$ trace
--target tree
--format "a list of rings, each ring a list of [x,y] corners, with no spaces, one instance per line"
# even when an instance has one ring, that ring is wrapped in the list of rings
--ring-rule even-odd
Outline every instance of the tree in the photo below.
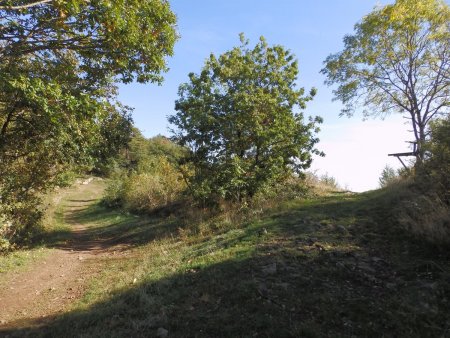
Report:
[[[174,28],[176,19],[166,0],[72,0],[68,1],[58,0],[46,0],[42,1],[30,0],[2,0],[0,4],[0,60],[3,64],[20,63],[24,58],[59,59],[65,55],[70,54],[73,62],[77,61],[85,82],[98,82],[99,78],[112,74],[119,77],[124,82],[129,82],[136,78],[139,82],[161,81],[160,72],[166,70],[165,56],[172,54],[176,34]]]
[[[299,109],[305,109],[307,103],[315,94],[315,88],[306,96],[303,88],[296,89],[298,65],[293,55],[280,45],[269,46],[263,37],[253,49],[248,48],[249,41],[241,34],[241,45],[217,57],[212,54],[206,62],[200,74],[189,73],[190,81],[181,85],[179,89],[179,98],[174,105],[177,113],[168,119],[177,128],[174,132],[175,139],[182,145],[191,149],[188,161],[193,164],[194,174],[189,179],[191,189],[198,198],[213,200],[220,197],[229,200],[240,201],[245,198],[251,198],[266,185],[294,172],[298,172],[310,166],[312,154],[320,154],[313,146],[319,141],[313,136],[318,131],[317,124],[321,122],[320,117],[310,118],[309,123],[304,123],[303,114]]]
[[[395,169],[391,167],[388,165],[386,165],[383,170],[379,179],[379,184],[381,188],[387,187],[388,186],[395,182],[399,181],[399,176],[395,170]]]
[[[99,0],[73,0],[69,1],[53,0],[31,1],[0,0],[0,234],[5,232],[1,230],[4,224],[10,224],[9,237],[34,226],[40,214],[37,209],[40,194],[56,184],[59,175],[72,166],[95,163],[94,156],[104,160],[112,155],[121,145],[129,140],[131,119],[127,107],[122,107],[117,101],[116,82],[162,82],[161,73],[167,70],[165,59],[172,54],[176,36],[175,27],[176,18],[166,0],[121,0],[117,1]]]
[[[434,191],[439,194],[442,201],[448,205],[450,205],[450,116],[448,116],[444,119],[439,119],[432,122],[430,128],[430,139],[425,146],[427,153],[424,168],[426,175],[424,182],[425,189],[429,191]]]
[[[429,122],[440,115],[448,115],[450,103],[449,97],[450,91],[450,10],[448,5],[440,0],[398,0],[393,4],[376,9],[355,25],[355,33],[344,38],[344,50],[327,58],[322,73],[326,75],[328,85],[339,84],[334,92],[335,98],[341,100],[345,106],[341,113],[351,116],[359,105],[364,106],[364,116],[385,116],[394,112],[402,113],[410,121],[418,147],[417,156],[417,164],[424,160],[424,145],[429,133],[428,126]]]

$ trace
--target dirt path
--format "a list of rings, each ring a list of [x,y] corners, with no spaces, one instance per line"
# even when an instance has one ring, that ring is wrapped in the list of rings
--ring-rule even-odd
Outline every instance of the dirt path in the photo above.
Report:
[[[63,221],[70,226],[72,232],[69,239],[62,244],[57,244],[45,258],[35,262],[24,271],[8,273],[0,277],[0,329],[19,327],[26,325],[38,325],[44,323],[46,318],[67,311],[73,301],[83,295],[87,283],[93,275],[98,272],[104,262],[118,247],[105,244],[109,239],[97,238],[88,233],[88,226],[77,221],[76,215],[84,211],[101,197],[104,185],[99,181],[83,182],[87,184],[80,184],[70,190],[65,197],[58,203],[63,203]]]

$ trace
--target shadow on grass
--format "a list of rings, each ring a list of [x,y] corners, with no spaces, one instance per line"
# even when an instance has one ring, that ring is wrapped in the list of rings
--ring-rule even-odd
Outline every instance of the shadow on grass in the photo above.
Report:
[[[356,195],[342,195],[289,205],[241,228],[221,233],[196,244],[177,271],[156,280],[146,277],[124,289],[117,290],[106,299],[87,308],[47,319],[44,325],[37,327],[43,321],[27,322],[23,329],[9,330],[4,328],[0,333],[12,337],[156,337],[158,328],[167,329],[170,337],[249,337],[256,336],[279,337],[350,337],[354,336],[377,337],[381,335],[401,337],[420,337],[445,336],[450,333],[448,318],[448,301],[450,293],[448,260],[444,258],[431,260],[426,245],[413,242],[397,233],[398,229],[390,221],[393,199],[387,199],[383,191]],[[92,239],[103,238],[105,247],[114,243],[143,244],[155,239],[168,237],[176,227],[177,222],[158,217],[143,219],[121,215],[96,204],[66,216],[67,222],[96,224],[79,235]],[[213,257],[224,250],[244,245],[247,250],[224,261],[214,261]]]
[[[133,215],[108,208],[102,205],[96,200],[76,200],[72,199],[67,202],[71,203],[65,206],[69,209],[63,215],[63,222],[70,227],[46,233],[39,243],[50,247],[74,251],[104,250],[119,245],[126,247],[140,246],[153,240],[167,237],[177,230],[179,226],[175,218],[167,217],[161,217],[157,215],[141,216]]]
[[[168,330],[170,337],[252,337],[256,336],[277,337],[349,337],[353,336],[378,337],[381,333],[389,336],[408,337],[445,336],[446,328],[445,301],[433,296],[435,292],[415,284],[407,288],[399,286],[387,287],[388,283],[397,283],[386,266],[382,275],[374,276],[367,267],[352,270],[343,263],[356,258],[351,253],[340,249],[329,250],[325,252],[311,246],[310,250],[299,250],[297,239],[285,239],[276,251],[273,245],[260,245],[255,253],[202,267],[194,262],[185,266],[181,271],[157,280],[144,280],[125,289],[119,290],[105,300],[85,309],[47,319],[43,326],[32,327],[43,322],[39,320],[19,330],[0,330],[0,334],[19,337],[155,337],[159,327]],[[383,263],[378,262],[380,272]]]

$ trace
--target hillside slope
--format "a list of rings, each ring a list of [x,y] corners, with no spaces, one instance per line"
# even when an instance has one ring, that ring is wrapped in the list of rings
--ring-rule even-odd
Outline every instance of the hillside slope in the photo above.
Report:
[[[266,213],[261,219],[241,226],[217,226],[216,231],[208,231],[202,223],[188,225],[193,231],[180,227],[185,223],[173,216],[138,217],[103,208],[88,192],[89,188],[80,188],[75,198],[67,199],[75,203],[68,216],[66,206],[65,221],[83,226],[68,236],[68,243],[74,244],[58,249],[70,248],[81,253],[90,252],[88,268],[76,270],[84,281],[81,291],[60,313],[50,312],[45,322],[37,318],[10,322],[0,328],[0,335],[18,336],[89,337],[167,337],[243,337],[258,336],[295,337],[351,336],[444,337],[450,335],[449,307],[450,293],[450,265],[448,254],[407,237],[392,221],[392,199],[386,191],[376,191],[363,194],[340,194],[308,201],[292,201]],[[77,203],[86,203],[78,210]]]

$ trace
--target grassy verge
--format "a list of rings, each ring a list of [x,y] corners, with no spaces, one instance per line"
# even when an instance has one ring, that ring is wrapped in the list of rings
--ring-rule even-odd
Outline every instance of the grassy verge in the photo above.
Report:
[[[9,252],[0,255],[0,273],[15,272],[25,269],[37,261],[40,260],[49,254],[53,248],[67,241],[72,236],[70,224],[64,221],[64,211],[69,202],[70,196],[76,196],[76,193],[79,189],[79,185],[73,185],[72,187],[57,189],[46,196],[43,200],[43,207],[45,211],[41,227],[35,230],[35,234],[33,238],[32,242],[22,248]],[[102,189],[102,184],[93,185],[93,190]]]
[[[155,336],[188,337],[246,337],[259,336],[282,337],[352,337],[356,336],[437,337],[449,335],[450,266],[448,253],[409,238],[392,220],[392,206],[398,196],[388,191],[375,191],[363,194],[337,194],[312,200],[286,203],[269,212],[259,220],[231,229],[193,234],[177,227],[182,222],[173,218],[150,217],[146,218],[123,214],[94,205],[76,215],[76,220],[87,224],[92,236],[107,237],[114,243],[128,243],[129,249],[112,252],[110,257],[90,263],[96,274],[84,296],[74,304],[72,311],[54,319],[45,327],[6,332],[12,336],[142,337]]]
[[[41,248],[27,249],[17,250],[10,253],[6,255],[0,255],[0,274],[13,271],[18,271],[25,268],[34,262],[44,257],[48,252],[45,248],[39,247]]]

